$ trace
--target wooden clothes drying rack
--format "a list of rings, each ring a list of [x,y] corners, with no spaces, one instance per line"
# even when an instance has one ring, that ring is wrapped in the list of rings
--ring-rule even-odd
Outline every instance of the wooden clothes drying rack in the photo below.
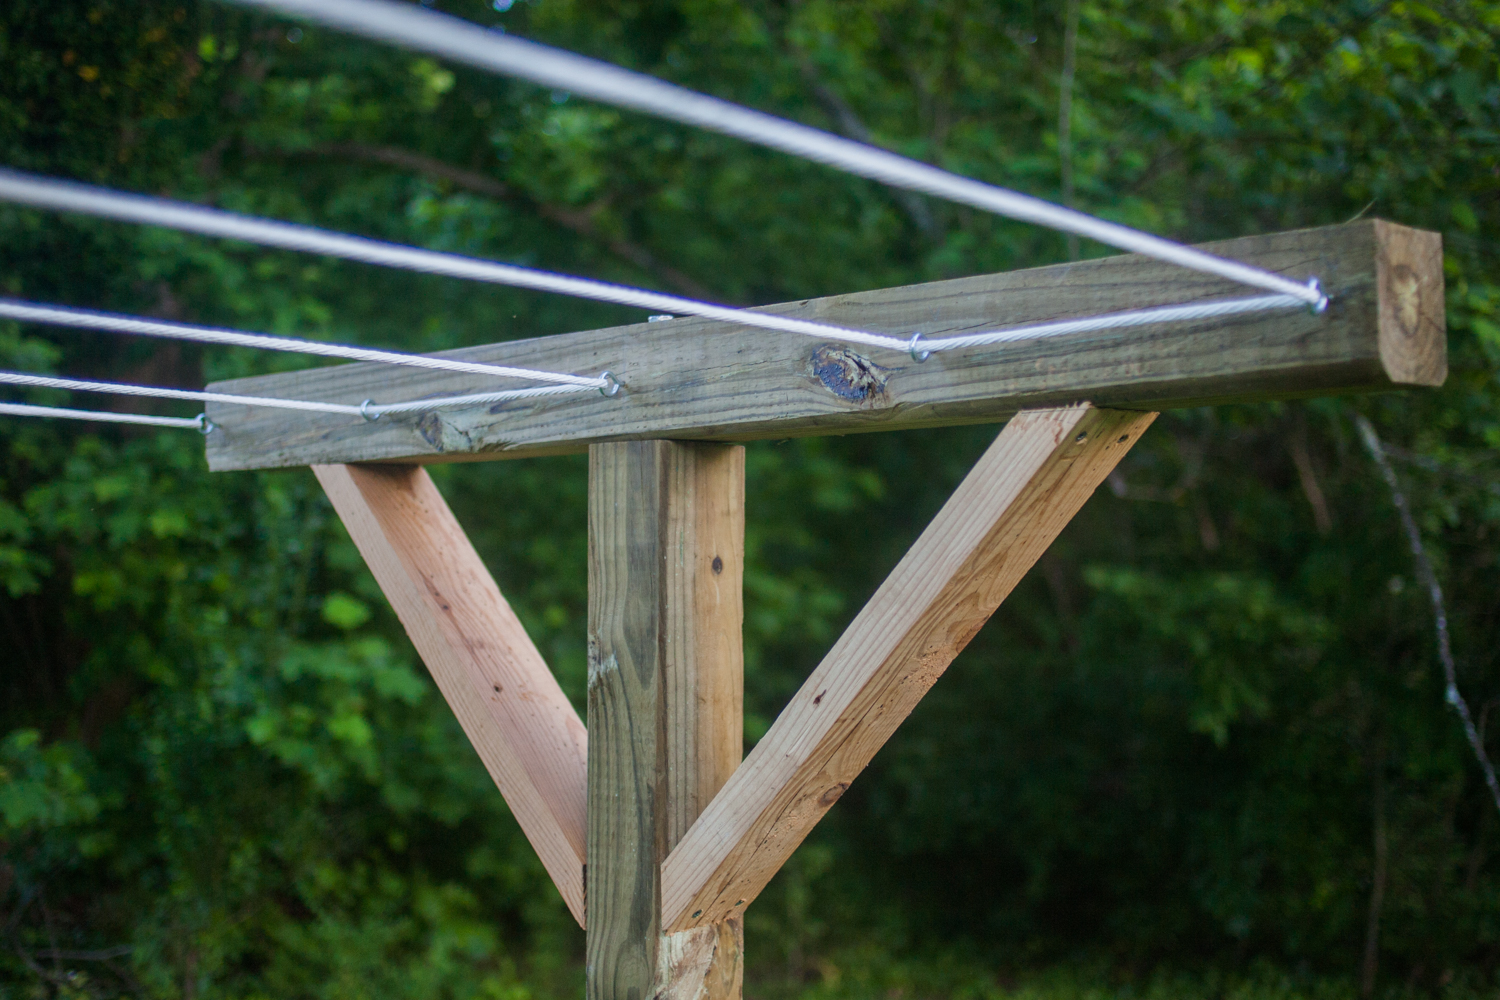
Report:
[[[735,1000],[741,993],[744,911],[1163,408],[1441,385],[1447,372],[1440,236],[1367,219],[1356,223],[1207,244],[1203,249],[1302,281],[1317,276],[1332,302],[1323,314],[1289,311],[1060,337],[935,355],[923,363],[798,336],[691,318],[465,348],[442,356],[565,372],[614,372],[625,389],[614,398],[585,393],[383,417],[379,422],[211,403],[207,459],[214,470],[310,465],[568,907],[585,930],[589,1000]],[[1007,420],[1005,428],[742,762],[744,451],[735,441]],[[423,468],[425,463],[550,455],[588,450],[588,729],[579,718]],[[1230,282],[1137,256],[1120,257],[769,306],[766,311],[903,336],[955,334],[1099,312],[1208,300],[1238,291]],[[435,397],[475,391],[474,375],[354,364],[213,384],[214,391],[347,402]]]

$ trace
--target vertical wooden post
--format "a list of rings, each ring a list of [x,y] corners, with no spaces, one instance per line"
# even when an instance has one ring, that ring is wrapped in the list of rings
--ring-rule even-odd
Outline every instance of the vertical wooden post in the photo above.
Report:
[[[675,934],[662,934],[660,865],[740,762],[742,742],[742,594],[744,451],[740,446],[659,441],[594,444],[590,450],[589,515],[588,863],[587,870],[587,1000],[738,1000],[741,990],[742,929],[737,918]]]

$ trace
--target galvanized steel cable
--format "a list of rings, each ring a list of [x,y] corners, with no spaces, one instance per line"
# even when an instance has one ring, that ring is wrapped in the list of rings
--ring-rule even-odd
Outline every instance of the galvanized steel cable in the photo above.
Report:
[[[781,330],[832,339],[845,339],[860,332],[831,325],[692,300],[677,296],[492,261],[327,231],[313,227],[252,217],[192,204],[133,194],[0,168],[0,199],[44,209],[74,212],[120,221],[156,226],[407,270],[555,293],[667,313],[692,315],[766,329]]]
[[[77,328],[174,339],[211,344],[300,353],[345,359],[499,377],[510,377],[597,388],[607,387],[609,380],[595,376],[583,376],[433,357],[193,325],[76,308],[0,298],[0,318]]]
[[[411,4],[380,0],[233,0],[243,5],[260,7],[487,70],[746,140],[881,182],[1043,226],[1298,299],[1317,307],[1321,293],[1284,277],[1030,196],[967,178],[900,155],[706,95],[608,63],[519,38]]]
[[[196,418],[180,418],[101,411],[95,411],[17,403],[0,402],[0,415],[65,419],[101,422],[204,430],[210,426],[203,415]]]

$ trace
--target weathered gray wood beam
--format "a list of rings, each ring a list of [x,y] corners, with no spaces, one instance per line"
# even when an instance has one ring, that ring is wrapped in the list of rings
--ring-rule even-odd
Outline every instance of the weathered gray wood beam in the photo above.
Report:
[[[742,440],[1000,421],[1018,410],[1088,400],[1099,406],[1153,409],[1440,384],[1446,375],[1444,295],[1440,236],[1376,220],[1206,244],[1204,249],[1299,279],[1317,276],[1333,299],[1324,315],[1293,311],[1071,336],[940,354],[921,364],[898,352],[848,348],[814,339],[689,318],[517,341],[446,352],[446,356],[574,373],[614,372],[627,388],[612,400],[588,393],[383,418],[374,424],[350,417],[209,404],[208,415],[220,428],[206,438],[210,468],[224,470],[331,463],[478,460],[580,451],[598,441],[654,438]],[[915,332],[931,337],[1052,319],[1249,294],[1249,289],[1152,260],[1131,255],[769,306],[765,310],[906,337]],[[370,364],[353,364],[216,383],[218,391],[358,404],[368,398],[381,403],[507,387],[478,377]]]
[[[587,882],[586,998],[594,1000],[740,1000],[742,929],[736,912],[683,933],[662,933],[661,864],[735,770],[742,752],[741,585],[744,519],[744,448],[717,444],[644,441],[601,444],[590,449],[589,507],[588,718],[589,725]]]

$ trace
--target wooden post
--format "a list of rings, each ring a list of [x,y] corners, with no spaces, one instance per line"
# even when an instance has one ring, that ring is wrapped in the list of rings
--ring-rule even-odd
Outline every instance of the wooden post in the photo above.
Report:
[[[588,1000],[737,1000],[741,990],[742,928],[737,917],[676,934],[662,934],[661,863],[738,766],[742,744],[742,579],[744,454],[742,446],[652,441],[595,444],[590,450],[589,513],[588,707],[587,988]]]

